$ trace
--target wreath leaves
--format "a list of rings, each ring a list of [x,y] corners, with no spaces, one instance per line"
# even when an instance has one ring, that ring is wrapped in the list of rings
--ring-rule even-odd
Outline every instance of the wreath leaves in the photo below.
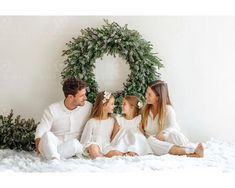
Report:
[[[135,95],[140,97],[142,101],[144,101],[145,93],[147,87],[150,82],[160,77],[160,73],[156,72],[164,65],[159,61],[161,61],[152,50],[153,50],[153,46],[150,42],[145,40],[137,31],[128,29],[126,24],[123,28],[115,22],[109,23],[109,20],[104,20],[105,24],[99,28],[91,28],[89,27],[80,31],[82,35],[72,39],[69,43],[66,43],[67,49],[63,51],[62,55],[68,57],[65,61],[65,68],[62,70],[61,75],[63,79],[70,76],[78,77],[87,82],[89,88],[88,91],[88,101],[93,103],[98,92],[99,88],[98,84],[95,79],[94,71],[96,59],[101,58],[105,55],[111,55],[115,57],[117,55],[126,60],[129,65],[131,72],[124,84],[124,90],[119,90],[114,93],[116,106],[115,110],[116,114],[121,112],[121,106],[122,98],[126,95]]]

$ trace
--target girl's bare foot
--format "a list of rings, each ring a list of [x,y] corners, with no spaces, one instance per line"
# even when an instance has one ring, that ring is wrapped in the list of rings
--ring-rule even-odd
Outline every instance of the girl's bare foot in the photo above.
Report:
[[[109,157],[110,158],[114,156],[121,156],[125,155],[121,152],[114,150],[111,151],[104,155],[105,157]]]
[[[127,152],[126,155],[131,156],[137,156],[137,153],[133,152]]]
[[[91,159],[93,159],[93,160],[99,157],[103,157],[104,155],[99,152],[95,153],[90,153],[88,152]]]

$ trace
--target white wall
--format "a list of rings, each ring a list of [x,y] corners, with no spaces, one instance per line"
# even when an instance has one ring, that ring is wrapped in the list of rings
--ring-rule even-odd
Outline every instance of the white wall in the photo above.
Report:
[[[235,121],[233,117],[235,100],[235,67],[234,63],[235,55],[235,17],[118,17],[90,17],[0,17],[0,114],[6,114],[12,107],[16,114],[20,114],[24,117],[33,117],[39,122],[44,108],[50,104],[63,98],[60,82],[61,82],[60,74],[63,64],[62,50],[66,48],[65,43],[80,34],[80,29],[88,27],[95,27],[100,26],[104,23],[102,18],[107,18],[111,21],[116,21],[121,25],[128,24],[129,28],[138,30],[146,40],[150,40],[166,68],[161,69],[162,78],[168,82],[170,93],[177,115],[178,121],[184,133],[193,141],[206,141],[211,137],[220,138],[229,141],[235,141],[233,135],[235,131]],[[124,63],[120,66],[113,64],[116,68],[110,74],[110,68],[101,74],[98,71],[103,69],[97,59],[97,76],[101,85],[107,88],[114,84],[116,87],[120,87],[121,80],[119,76],[123,79],[129,73]],[[117,76],[109,80],[109,75],[115,75]],[[110,57],[105,59],[106,63],[110,61]],[[121,76],[118,72],[125,72]],[[100,77],[105,74],[107,78]]]

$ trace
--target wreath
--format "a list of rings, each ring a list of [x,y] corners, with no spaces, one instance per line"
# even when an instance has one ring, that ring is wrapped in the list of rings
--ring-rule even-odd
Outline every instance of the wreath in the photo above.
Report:
[[[160,73],[156,72],[163,66],[160,61],[161,61],[152,50],[153,50],[153,45],[147,41],[135,30],[128,29],[126,24],[123,28],[115,22],[109,23],[108,20],[104,20],[105,24],[99,28],[91,28],[89,27],[80,31],[82,35],[72,39],[69,43],[66,43],[67,49],[63,51],[62,56],[66,56],[65,66],[61,73],[62,79],[71,76],[78,77],[83,80],[88,84],[87,95],[89,101],[93,103],[99,90],[99,87],[95,79],[94,71],[96,59],[101,58],[105,55],[111,55],[115,57],[118,55],[125,60],[129,65],[131,73],[129,74],[124,86],[124,90],[119,90],[114,93],[116,106],[115,113],[121,113],[121,106],[122,98],[126,95],[134,95],[139,96],[142,101],[144,101],[146,88],[150,82],[160,77]]]

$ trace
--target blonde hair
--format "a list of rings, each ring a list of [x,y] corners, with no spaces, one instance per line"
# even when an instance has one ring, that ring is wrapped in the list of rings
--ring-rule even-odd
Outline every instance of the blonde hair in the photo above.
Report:
[[[98,94],[96,97],[91,113],[90,118],[91,120],[91,118],[102,119],[103,115],[103,107],[107,105],[111,98],[115,98],[114,97],[111,93],[111,95],[108,100],[107,98],[106,100],[103,104],[103,101],[105,97],[105,91],[103,91],[99,93]],[[112,113],[111,115],[109,112],[108,117],[112,117]]]
[[[140,97],[134,96],[126,96],[122,99],[125,100],[126,100],[133,109],[132,113],[133,117],[133,118],[140,114],[141,109],[140,108],[138,105],[139,101],[140,102],[142,101],[138,98]],[[125,114],[121,114],[124,116],[125,116]]]
[[[163,81],[159,80],[157,80],[150,83],[149,86],[157,97],[158,97],[157,107],[158,113],[158,133],[162,131],[164,129],[164,125],[166,116],[166,106],[168,105],[172,105],[170,100],[167,83]],[[142,123],[143,127],[147,126],[148,117],[152,104],[146,104],[143,108],[142,113],[141,111],[142,117]]]

